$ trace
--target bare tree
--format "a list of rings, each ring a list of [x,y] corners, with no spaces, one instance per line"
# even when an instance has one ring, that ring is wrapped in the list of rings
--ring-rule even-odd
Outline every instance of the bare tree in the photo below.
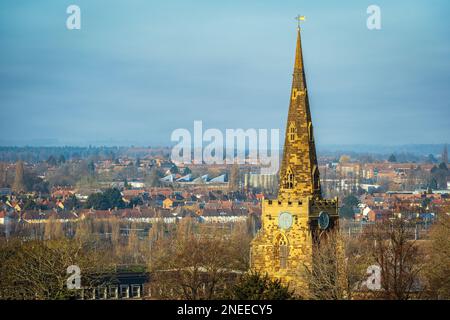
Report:
[[[230,171],[230,176],[228,185],[229,187],[229,191],[235,192],[239,190],[239,167],[237,163],[234,163]]]
[[[7,165],[4,163],[0,163],[0,187],[6,187],[7,185]]]
[[[376,223],[367,230],[365,242],[374,262],[381,268],[381,284],[382,290],[377,292],[376,297],[387,299],[394,299],[403,300],[418,296],[421,290],[420,283],[421,272],[424,267],[423,259],[420,254],[419,248],[411,233],[413,232],[409,222],[401,219]]]
[[[426,271],[426,276],[429,287],[428,291],[431,298],[438,299],[450,299],[450,218],[450,214],[443,213],[438,218],[430,233],[430,240],[427,252],[429,252],[428,261]]]
[[[16,168],[14,181],[13,186],[13,191],[18,193],[26,191],[25,189],[24,174],[24,165],[23,161],[18,161],[16,164]]]
[[[184,299],[211,299],[218,296],[223,289],[239,274],[245,270],[239,270],[243,264],[237,256],[242,254],[235,252],[237,246],[232,242],[237,238],[227,236],[223,230],[212,230],[193,223],[187,219],[183,219],[172,238],[159,239],[152,247],[152,262],[151,269],[154,281],[152,284],[161,298]]]
[[[333,300],[352,299],[358,289],[358,284],[366,278],[366,271],[368,264],[368,259],[364,248],[360,243],[359,239],[345,236],[337,230],[321,234],[320,242],[314,245],[313,252],[313,263],[311,267],[304,265],[305,277],[309,287],[309,292],[304,296],[311,299],[328,300]]]
[[[1,274],[0,299],[66,299],[71,297],[76,293],[67,288],[67,267],[71,265],[76,265],[80,267],[82,275],[86,275],[98,272],[107,265],[104,261],[104,256],[85,249],[81,243],[64,239],[44,241],[31,241],[23,242],[17,239],[8,242],[4,241],[0,241],[0,253],[2,257],[0,266]],[[85,282],[81,285],[90,285]]]
[[[44,231],[44,239],[47,240],[52,240],[61,239],[65,237],[64,228],[64,226],[62,222],[58,221],[57,220],[54,216],[50,216],[45,224]]]

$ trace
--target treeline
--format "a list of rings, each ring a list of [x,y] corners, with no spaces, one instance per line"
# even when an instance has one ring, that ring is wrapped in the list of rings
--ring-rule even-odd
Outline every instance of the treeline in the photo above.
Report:
[[[76,161],[66,162],[63,157],[58,159],[50,157],[47,161],[33,166],[26,165],[21,160],[12,165],[0,162],[0,188],[8,187],[13,189],[15,193],[26,192],[35,192],[46,196],[53,187],[75,187],[79,190],[86,191],[102,189],[114,181],[124,182],[125,188],[129,187],[127,181],[141,178],[149,186],[157,186],[160,184],[159,179],[163,175],[161,171],[154,168],[138,168],[139,161],[132,162],[127,166],[113,172],[96,172],[96,165],[92,159],[87,159]]]
[[[66,160],[95,159],[107,159],[114,160],[122,156],[129,156],[135,158],[150,155],[160,155],[167,156],[171,151],[167,148],[148,148],[118,147],[99,146],[79,147],[74,146],[54,147],[35,147],[27,146],[23,147],[11,146],[0,146],[0,162],[5,162],[12,163],[21,160],[30,163],[35,163],[47,161],[51,157],[58,159],[63,156]]]
[[[318,147],[320,153],[327,155],[336,155],[338,158],[342,153],[349,154],[371,154],[375,156],[382,155],[385,160],[391,154],[402,155],[413,155],[420,156],[432,154],[436,155],[440,154],[445,146],[445,142],[444,144],[419,144],[397,145],[373,145],[369,144],[349,145],[323,145]]]
[[[103,251],[95,250],[80,242],[61,238],[62,239],[44,241],[34,240],[23,242],[17,239],[13,239],[9,241],[0,240],[0,299],[29,300],[56,300],[73,298],[76,292],[67,288],[67,266],[75,265],[79,266],[85,274],[107,272],[108,258]],[[85,286],[90,284],[85,281]]]
[[[252,238],[247,223],[216,226],[198,223],[194,220],[187,218],[176,224],[155,223],[148,229],[149,224],[121,221],[114,218],[106,220],[84,220],[74,225],[71,240],[66,238],[67,226],[50,219],[44,227],[44,235],[41,239],[23,241],[20,236],[8,240],[0,239],[0,299],[67,299],[74,295],[65,288],[67,276],[66,267],[73,264],[80,266],[82,273],[110,272],[121,266],[136,266],[151,273],[151,282],[145,287],[152,288],[153,298],[166,299],[316,299],[339,300],[364,299],[450,299],[450,215],[441,215],[432,229],[429,241],[410,241],[408,221],[398,220],[373,225],[357,238],[352,238],[338,232],[322,235],[319,246],[314,247],[315,253],[312,266],[306,264],[299,270],[308,285],[309,291],[294,293],[289,286],[269,279],[263,274],[249,273],[250,243]],[[367,287],[368,267],[376,264],[382,270],[378,288],[371,290]],[[274,253],[273,264],[277,264],[278,259]]]
[[[412,232],[414,232],[413,223],[399,219],[383,222],[379,222],[370,226],[358,237],[350,237],[339,232],[330,233],[321,239],[320,245],[314,248],[316,253],[313,260],[313,267],[305,266],[305,274],[310,290],[309,295],[304,298],[335,300],[370,299],[404,300],[415,299],[450,299],[450,232],[450,218],[449,214],[442,214],[432,228],[428,240],[424,241],[415,241]],[[380,271],[378,280],[371,279],[376,286],[371,288],[367,283],[369,272],[373,272],[373,265]]]
[[[121,147],[75,147],[71,146],[59,147],[30,147],[0,147],[0,162],[15,162],[19,160],[22,160],[28,163],[34,163],[46,161],[51,157],[58,158],[62,156],[67,160],[74,159],[84,159],[92,157],[97,157],[105,159],[113,159],[117,156],[125,152],[129,148]]]
[[[49,193],[52,187],[67,186],[74,186],[80,183],[80,186],[95,187],[98,185],[97,177],[95,173],[95,166],[93,161],[82,160],[77,162],[66,163],[61,162],[55,170],[49,172],[46,162],[36,166],[26,166],[22,160],[18,160],[13,167],[1,162],[0,163],[0,188],[7,187],[12,188],[14,192],[18,194],[22,192],[34,192],[45,195]],[[45,174],[45,180],[41,177]]]
[[[68,299],[74,297],[74,292],[67,290],[66,283],[67,277],[66,270],[69,265],[78,265],[83,275],[106,273],[122,268],[145,270],[151,273],[151,283],[146,287],[152,287],[158,298],[210,299],[224,297],[234,298],[236,294],[243,298],[244,293],[270,298],[282,297],[287,298],[291,296],[287,289],[278,282],[256,276],[242,277],[249,267],[249,249],[251,238],[248,224],[242,223],[214,228],[210,225],[200,224],[188,218],[176,224],[155,223],[148,230],[148,224],[140,223],[131,223],[114,218],[102,221],[87,219],[69,226],[50,219],[45,225],[42,238],[31,240],[19,236],[7,239],[0,237],[0,299]],[[248,286],[257,284],[262,287],[245,290],[239,285],[244,279]],[[88,278],[88,283],[82,281],[82,286],[89,286],[95,283],[95,278]],[[71,239],[67,238],[67,229],[73,229]],[[30,228],[39,228],[43,226],[30,226]]]

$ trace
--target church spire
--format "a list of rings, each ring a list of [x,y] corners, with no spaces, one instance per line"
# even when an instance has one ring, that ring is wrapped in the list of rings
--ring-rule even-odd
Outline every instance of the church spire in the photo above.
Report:
[[[302,52],[301,41],[300,27],[297,28],[297,39],[293,78],[291,92],[290,103],[286,128],[283,156],[280,173],[279,198],[284,199],[296,200],[306,196],[321,197],[321,192],[319,174],[314,140],[312,123],[308,97]]]

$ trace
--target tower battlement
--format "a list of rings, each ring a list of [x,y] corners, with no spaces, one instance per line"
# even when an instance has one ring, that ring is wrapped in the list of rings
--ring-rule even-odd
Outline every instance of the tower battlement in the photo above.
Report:
[[[336,206],[338,202],[338,198],[337,197],[333,199],[315,199],[311,197],[307,197],[301,200],[294,201],[282,199],[265,199],[264,202],[267,206],[278,206],[283,207],[287,205],[288,206],[302,206],[305,201],[312,205],[321,206]]]
[[[265,205],[273,207],[284,207],[288,206],[293,207],[302,207],[303,205],[304,200],[302,201],[303,200],[294,201],[277,199],[275,200],[270,200],[266,199],[268,200],[264,200]]]
[[[323,211],[328,212],[330,216],[334,217],[338,217],[338,198],[330,199],[316,199],[310,196],[305,198],[294,201],[282,199],[265,199],[263,202],[263,208],[269,208],[273,210],[286,210],[298,211],[295,209],[308,209],[310,217],[316,217]]]

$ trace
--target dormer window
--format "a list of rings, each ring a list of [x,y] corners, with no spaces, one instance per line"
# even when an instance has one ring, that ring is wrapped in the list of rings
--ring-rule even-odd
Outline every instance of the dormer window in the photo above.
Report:
[[[288,168],[286,175],[286,177],[285,182],[286,180],[285,187],[287,189],[293,189],[294,187],[294,175],[291,169],[292,168]]]
[[[292,122],[289,127],[288,129],[288,133],[289,141],[291,142],[295,141],[296,128],[294,123]]]
[[[315,140],[313,138],[313,131],[312,122],[309,122],[308,127],[309,140],[311,141]]]

